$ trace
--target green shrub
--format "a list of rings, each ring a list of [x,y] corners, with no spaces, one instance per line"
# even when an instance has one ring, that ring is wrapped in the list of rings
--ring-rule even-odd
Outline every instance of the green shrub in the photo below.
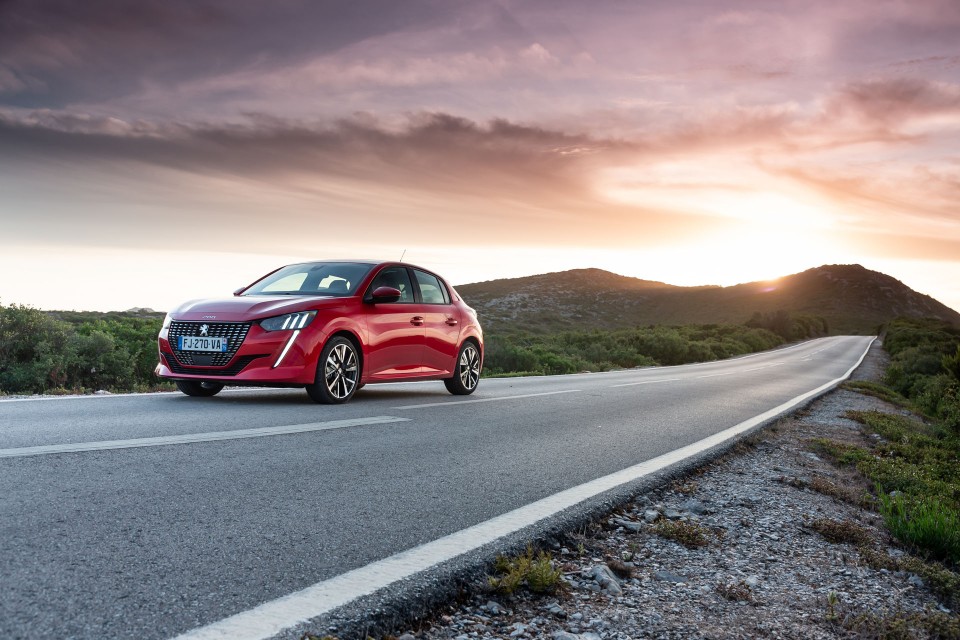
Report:
[[[21,305],[0,306],[0,393],[43,393],[59,389],[77,391],[105,389],[123,391],[154,387],[159,383],[153,374],[158,359],[156,341],[162,321],[160,317],[138,317],[121,314],[103,314],[91,312],[63,312],[49,313]]]
[[[946,503],[937,496],[914,497],[902,493],[893,497],[881,491],[880,496],[880,511],[888,528],[895,537],[930,558],[956,563],[960,562],[960,514],[954,506]]]

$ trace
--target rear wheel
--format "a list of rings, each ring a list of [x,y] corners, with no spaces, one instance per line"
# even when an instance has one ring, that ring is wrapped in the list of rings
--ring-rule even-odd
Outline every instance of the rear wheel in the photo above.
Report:
[[[189,396],[196,397],[211,397],[217,394],[223,389],[224,385],[218,383],[195,381],[192,380],[188,381],[176,381],[175,383],[179,391]]]
[[[443,381],[449,393],[456,395],[468,395],[474,392],[479,383],[481,368],[481,361],[479,349],[471,340],[463,344],[458,355],[454,376]]]
[[[361,369],[359,356],[356,346],[345,337],[337,336],[332,339],[324,346],[319,359],[315,383],[306,387],[307,394],[316,402],[326,404],[340,404],[349,401],[359,387]]]

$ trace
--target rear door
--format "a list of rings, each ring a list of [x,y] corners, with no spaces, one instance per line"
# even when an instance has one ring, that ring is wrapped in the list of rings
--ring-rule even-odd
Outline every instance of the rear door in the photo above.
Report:
[[[459,309],[452,304],[449,292],[444,284],[437,276],[418,269],[412,269],[421,304],[419,313],[423,317],[425,333],[424,340],[423,369],[424,375],[454,375],[459,340],[461,318]]]

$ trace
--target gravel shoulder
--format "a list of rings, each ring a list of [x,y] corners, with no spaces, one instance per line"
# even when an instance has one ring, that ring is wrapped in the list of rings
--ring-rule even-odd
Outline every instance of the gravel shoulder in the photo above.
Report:
[[[880,400],[841,388],[820,398],[805,409],[749,437],[724,456],[663,487],[637,497],[606,516],[549,544],[556,565],[562,572],[562,588],[552,595],[535,595],[523,588],[509,595],[492,591],[484,578],[473,579],[459,595],[430,616],[395,632],[401,639],[548,638],[559,640],[599,640],[637,638],[774,638],[937,637],[928,626],[913,630],[908,622],[916,615],[932,616],[941,625],[957,625],[957,615],[942,604],[917,574],[874,567],[852,543],[831,542],[820,532],[831,522],[865,537],[870,547],[893,559],[903,556],[883,528],[880,516],[855,504],[867,488],[858,477],[813,454],[809,440],[822,437],[851,442],[864,442],[858,424],[842,416],[848,410],[902,411]],[[852,379],[878,380],[885,367],[885,354],[877,343]],[[702,546],[686,546],[662,534],[670,529],[681,532],[700,531]],[[905,635],[879,636],[881,619],[904,621]]]

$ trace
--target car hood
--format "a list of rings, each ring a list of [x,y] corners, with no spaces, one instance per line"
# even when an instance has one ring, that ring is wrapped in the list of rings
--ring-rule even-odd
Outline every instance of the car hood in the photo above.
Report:
[[[191,300],[170,311],[173,320],[215,321],[230,322],[247,321],[280,315],[286,313],[308,309],[333,309],[343,306],[350,298],[331,298],[312,296],[240,296],[228,298]]]

